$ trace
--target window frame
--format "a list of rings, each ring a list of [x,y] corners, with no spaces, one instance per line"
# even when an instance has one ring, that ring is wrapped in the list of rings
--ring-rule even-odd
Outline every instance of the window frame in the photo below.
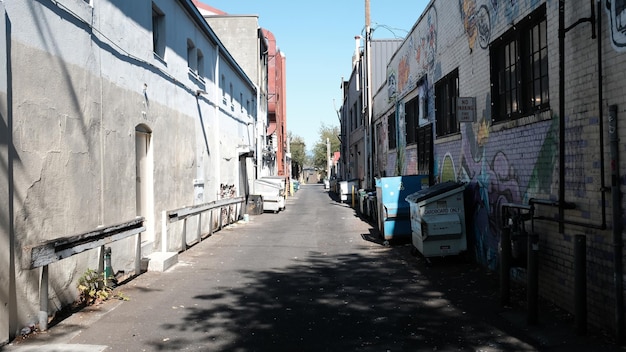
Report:
[[[544,4],[529,15],[492,43],[490,50],[491,71],[492,119],[494,123],[504,122],[517,119],[550,109],[549,88],[549,79],[548,46],[546,6]]]
[[[396,129],[397,131],[396,120],[396,114],[397,113],[393,112],[387,116],[387,128],[388,150],[393,150],[397,148],[397,134]]]
[[[152,3],[152,25],[153,53],[161,59],[164,59],[165,54],[166,42],[166,28],[165,15],[163,11],[154,3]]]
[[[194,74],[197,74],[197,49],[194,42],[189,38],[187,40],[187,60],[189,71]]]
[[[433,152],[434,148],[433,135],[433,123],[429,123],[417,128],[418,141],[417,142],[417,173],[423,175],[431,175],[429,182],[432,182],[432,171],[434,168],[434,156]]]
[[[405,103],[405,135],[406,145],[412,145],[417,144],[418,140],[419,118],[419,95],[411,99]]]
[[[205,74],[205,60],[204,55],[201,49],[197,48],[196,49],[196,72],[199,77],[202,81]]]
[[[457,99],[459,96],[459,73],[458,68],[455,68],[435,84],[435,107],[436,129],[436,135],[439,137],[459,133],[460,129],[460,124],[456,112]]]

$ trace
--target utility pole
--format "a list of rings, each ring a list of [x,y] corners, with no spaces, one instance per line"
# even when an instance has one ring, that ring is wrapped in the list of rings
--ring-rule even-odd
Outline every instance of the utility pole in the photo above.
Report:
[[[327,159],[327,171],[326,178],[330,181],[331,165],[331,161],[330,154],[331,156],[330,149],[330,142],[329,138],[326,138]]]
[[[371,55],[371,32],[370,9],[370,0],[365,0],[365,62],[366,70],[364,79],[365,83],[363,88],[365,89],[367,107],[366,108],[367,117],[365,127],[365,150],[364,154],[365,174],[365,188],[372,188],[372,162],[371,158],[372,154],[372,130],[371,126],[372,120],[372,104],[371,81],[371,61],[370,63]]]

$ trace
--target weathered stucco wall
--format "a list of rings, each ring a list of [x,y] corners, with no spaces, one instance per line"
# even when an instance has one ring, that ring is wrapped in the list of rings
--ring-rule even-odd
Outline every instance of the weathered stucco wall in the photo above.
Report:
[[[82,1],[62,1],[58,3],[15,0],[2,2],[0,12],[6,6],[9,33],[0,37],[0,97],[0,196],[10,201],[0,204],[0,261],[0,301],[0,343],[17,334],[22,327],[38,321],[39,299],[39,269],[30,270],[22,265],[29,259],[22,249],[44,241],[91,231],[99,227],[125,222],[140,215],[145,217],[147,231],[142,235],[143,249],[148,252],[161,246],[161,215],[164,211],[218,199],[224,184],[239,187],[239,155],[242,145],[249,144],[257,106],[247,106],[246,101],[256,99],[256,88],[240,69],[224,55],[180,6],[177,0],[157,0],[161,10],[168,11],[168,47],[163,59],[152,54],[151,1],[99,1],[94,8]],[[99,250],[92,250],[49,265],[50,314],[77,299],[76,280],[89,269],[98,269]],[[134,236],[111,244],[113,272],[124,275],[133,274],[136,244]],[[190,37],[203,52],[206,75],[190,71],[187,61],[187,41]],[[169,228],[169,245],[175,250],[184,229],[178,224]],[[218,77],[225,77],[224,85],[234,89],[222,92]],[[195,234],[194,222],[186,230]]]

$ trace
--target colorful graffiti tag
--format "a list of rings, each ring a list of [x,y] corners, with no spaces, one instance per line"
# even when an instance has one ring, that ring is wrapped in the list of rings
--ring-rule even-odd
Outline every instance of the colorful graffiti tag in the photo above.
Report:
[[[610,25],[611,42],[616,51],[626,52],[626,0],[606,0],[606,10],[608,13],[610,19],[611,27]]]
[[[479,122],[463,124],[461,147],[459,152],[457,143],[451,143],[449,147],[443,146],[438,152],[438,176],[440,180],[458,180],[467,183],[468,208],[467,215],[471,220],[473,229],[473,243],[476,259],[485,266],[495,270],[498,263],[498,247],[502,222],[501,205],[505,203],[525,203],[534,194],[540,191],[539,185],[551,184],[554,170],[544,167],[548,165],[554,165],[556,155],[555,140],[556,118],[514,130],[505,130],[489,133],[489,119],[483,116]],[[520,134],[533,136],[533,142],[517,148],[511,148],[510,141]]]
[[[388,84],[388,102],[395,102],[396,98],[415,88],[418,81],[430,70],[434,67],[437,48],[437,11],[433,5],[427,11],[425,18],[425,25],[418,27],[407,39],[407,45],[405,50],[399,52],[399,60],[396,67],[390,66],[387,72]]]
[[[490,14],[486,4],[478,7],[475,0],[459,0],[461,16],[468,39],[470,50],[473,50],[477,39],[479,43],[479,46],[483,49],[487,49],[491,38],[491,31]]]

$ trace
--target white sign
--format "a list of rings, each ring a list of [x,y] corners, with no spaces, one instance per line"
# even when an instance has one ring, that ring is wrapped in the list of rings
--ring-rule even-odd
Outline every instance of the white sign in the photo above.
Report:
[[[457,97],[457,118],[459,122],[476,122],[476,99],[473,97]]]

